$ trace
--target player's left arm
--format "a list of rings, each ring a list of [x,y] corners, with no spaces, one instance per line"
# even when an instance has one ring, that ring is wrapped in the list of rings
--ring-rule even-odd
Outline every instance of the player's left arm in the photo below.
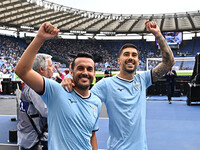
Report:
[[[161,32],[156,22],[151,21],[147,21],[145,24],[148,31],[152,33],[155,37],[157,41],[159,44],[162,56],[162,60],[160,64],[159,64],[152,70],[152,74],[153,82],[157,81],[159,78],[163,77],[163,76],[175,63],[174,57],[171,49],[167,43],[165,39],[161,33]]]
[[[98,150],[97,141],[95,131],[93,131],[92,134],[91,140],[90,141],[92,146],[92,150]]]

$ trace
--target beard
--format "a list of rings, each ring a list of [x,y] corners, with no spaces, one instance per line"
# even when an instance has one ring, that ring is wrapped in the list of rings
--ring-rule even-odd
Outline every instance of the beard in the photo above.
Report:
[[[136,69],[130,69],[132,70],[128,69],[125,68],[124,71],[130,74],[134,73],[135,71],[136,73]]]
[[[123,70],[128,73],[131,74],[135,72],[136,72],[136,68],[132,69],[128,69],[125,67],[123,67]]]
[[[136,72],[137,66],[135,65],[137,64],[133,62],[134,66],[135,67],[131,68],[126,67],[126,63],[129,63],[127,62],[124,64],[122,66],[122,70],[123,70],[128,73],[131,74],[135,72]]]
[[[91,86],[89,84],[85,85],[80,84],[75,82],[76,87],[81,90],[86,90]]]
[[[90,76],[86,75],[81,75],[75,78],[73,78],[75,85],[78,89],[83,90],[87,90],[90,86],[93,80]],[[85,77],[89,79],[89,83],[87,84],[83,84],[78,81],[83,77]]]

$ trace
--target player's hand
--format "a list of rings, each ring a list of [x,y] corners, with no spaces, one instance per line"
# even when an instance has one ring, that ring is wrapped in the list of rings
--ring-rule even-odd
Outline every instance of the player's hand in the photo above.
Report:
[[[64,78],[61,83],[61,84],[63,87],[63,88],[69,92],[71,92],[73,89],[75,85],[72,79],[70,78]]]
[[[157,23],[153,21],[149,21],[149,20],[145,22],[145,26],[147,30],[153,34],[155,36],[159,35],[160,34],[161,34],[160,30],[157,24],[155,24]]]
[[[51,39],[58,35],[59,31],[60,30],[56,28],[58,27],[56,27],[51,24],[47,22],[46,22],[42,24],[39,29],[37,35],[37,37],[41,38],[40,39],[45,41],[46,40]]]

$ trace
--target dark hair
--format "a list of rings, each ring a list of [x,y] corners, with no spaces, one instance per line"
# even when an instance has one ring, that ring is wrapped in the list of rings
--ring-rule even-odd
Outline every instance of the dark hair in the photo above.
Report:
[[[120,49],[119,52],[119,58],[122,53],[124,49],[129,48],[135,48],[137,50],[138,54],[139,57],[139,51],[136,45],[130,43],[126,43],[128,44],[124,44]]]
[[[86,52],[79,52],[75,57],[72,62],[71,67],[72,71],[74,68],[75,64],[75,60],[78,58],[82,57],[91,58],[94,62],[94,59],[92,55]]]

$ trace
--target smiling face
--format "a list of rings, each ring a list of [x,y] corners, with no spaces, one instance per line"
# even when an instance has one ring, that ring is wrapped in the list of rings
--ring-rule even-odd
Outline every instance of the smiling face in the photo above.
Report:
[[[72,70],[72,74],[75,85],[75,87],[81,90],[85,90],[89,89],[90,86],[93,80],[95,75],[94,62],[91,58],[81,57],[78,58],[77,57],[74,63],[74,66]]]
[[[122,53],[121,53],[119,58],[118,59],[118,63],[120,67],[120,71],[132,74],[133,73],[136,71],[137,67],[139,64],[138,52],[137,49],[136,49],[132,47],[128,47],[124,49],[123,49]]]

